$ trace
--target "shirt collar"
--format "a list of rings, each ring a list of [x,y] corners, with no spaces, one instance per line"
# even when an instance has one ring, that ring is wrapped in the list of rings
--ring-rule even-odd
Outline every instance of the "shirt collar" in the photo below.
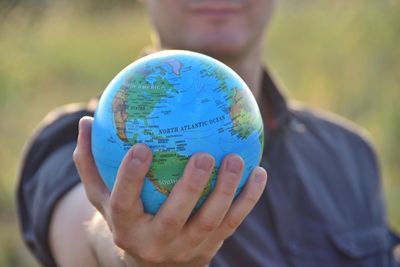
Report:
[[[263,119],[265,125],[269,130],[277,129],[283,126],[288,122],[289,114],[287,99],[283,92],[278,88],[275,81],[271,77],[267,70],[264,68],[263,70],[261,86],[261,92],[260,97],[261,98],[257,99]]]

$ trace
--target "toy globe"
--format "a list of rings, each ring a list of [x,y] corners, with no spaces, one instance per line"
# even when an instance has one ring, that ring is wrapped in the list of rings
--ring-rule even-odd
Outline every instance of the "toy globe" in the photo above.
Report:
[[[144,57],[134,62],[121,71],[111,82],[102,95],[95,113],[92,131],[92,151],[96,165],[101,176],[110,191],[113,187],[121,161],[131,146],[137,143],[144,143],[152,150],[153,160],[145,179],[141,194],[141,198],[145,212],[155,214],[166,199],[174,186],[181,177],[185,166],[191,155],[197,152],[206,152],[213,156],[216,164],[207,185],[204,189],[196,207],[200,207],[212,190],[216,183],[218,169],[225,155],[232,153],[240,155],[244,161],[245,167],[236,195],[240,192],[253,168],[259,164],[263,149],[263,122],[256,102],[246,83],[231,69],[219,61],[203,54],[187,51],[171,50],[155,53]]]

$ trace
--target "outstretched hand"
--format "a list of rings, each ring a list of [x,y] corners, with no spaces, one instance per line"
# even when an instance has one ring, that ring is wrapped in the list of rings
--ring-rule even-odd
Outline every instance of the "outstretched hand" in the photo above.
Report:
[[[233,201],[234,195],[242,175],[244,165],[243,161],[239,156],[232,154],[225,157],[219,170],[216,186],[201,208],[191,217],[191,213],[210,177],[214,166],[214,159],[207,153],[196,153],[191,157],[186,166],[182,177],[174,187],[168,198],[155,216],[144,213],[140,195],[145,176],[149,169],[152,159],[151,150],[145,144],[136,144],[129,151],[121,163],[113,190],[109,192],[98,172],[91,153],[91,128],[93,119],[89,117],[83,117],[80,122],[78,142],[74,155],[74,160],[89,200],[102,215],[111,231],[115,245],[122,249],[124,253],[123,259],[127,266],[206,266],[221,246],[224,240],[231,235],[254,207],[261,195],[266,184],[267,176],[265,170],[259,166],[255,168],[241,194]]]

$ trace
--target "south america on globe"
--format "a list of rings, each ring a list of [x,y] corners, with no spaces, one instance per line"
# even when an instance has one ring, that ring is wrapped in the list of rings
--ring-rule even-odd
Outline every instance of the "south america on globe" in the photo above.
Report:
[[[215,160],[215,166],[208,183],[204,189],[196,207],[200,207],[212,190],[216,183],[218,169],[224,157],[231,153],[238,154],[244,160],[245,166],[236,194],[240,193],[252,170],[259,164],[263,150],[264,136],[262,119],[254,97],[244,81],[229,67],[217,60],[199,53],[179,50],[166,50],[146,56],[134,62],[121,71],[109,84],[102,95],[95,113],[92,131],[92,153],[99,172],[108,189],[112,190],[121,161],[131,146],[137,143],[144,143],[152,150],[153,160],[145,179],[141,194],[141,198],[145,212],[155,214],[166,199],[174,186],[181,177],[185,166],[192,154],[199,152],[211,153]]]

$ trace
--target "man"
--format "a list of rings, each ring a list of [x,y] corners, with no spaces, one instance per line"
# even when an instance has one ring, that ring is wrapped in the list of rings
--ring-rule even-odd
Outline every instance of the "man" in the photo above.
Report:
[[[45,266],[164,266],[301,266],[396,266],[392,256],[394,237],[387,229],[377,164],[374,153],[359,131],[348,123],[329,115],[325,115],[288,103],[264,69],[261,60],[262,37],[273,10],[274,0],[146,0],[148,11],[159,40],[159,49],[185,49],[201,52],[217,58],[229,65],[245,80],[258,100],[267,129],[265,138],[266,150],[261,164],[269,173],[268,190],[264,190],[267,174],[261,166],[255,169],[240,196],[232,202],[234,192],[243,168],[243,161],[236,155],[228,155],[223,161],[216,188],[200,210],[193,217],[189,215],[211,172],[214,163],[210,154],[196,153],[187,164],[182,178],[177,184],[166,202],[155,216],[144,213],[139,197],[140,189],[152,158],[151,152],[145,145],[139,144],[133,146],[120,166],[115,188],[110,193],[103,184],[93,163],[90,147],[91,117],[85,117],[80,120],[78,142],[74,138],[79,117],[91,114],[91,110],[68,110],[51,118],[35,138],[25,158],[19,190],[20,214],[25,241]]]

